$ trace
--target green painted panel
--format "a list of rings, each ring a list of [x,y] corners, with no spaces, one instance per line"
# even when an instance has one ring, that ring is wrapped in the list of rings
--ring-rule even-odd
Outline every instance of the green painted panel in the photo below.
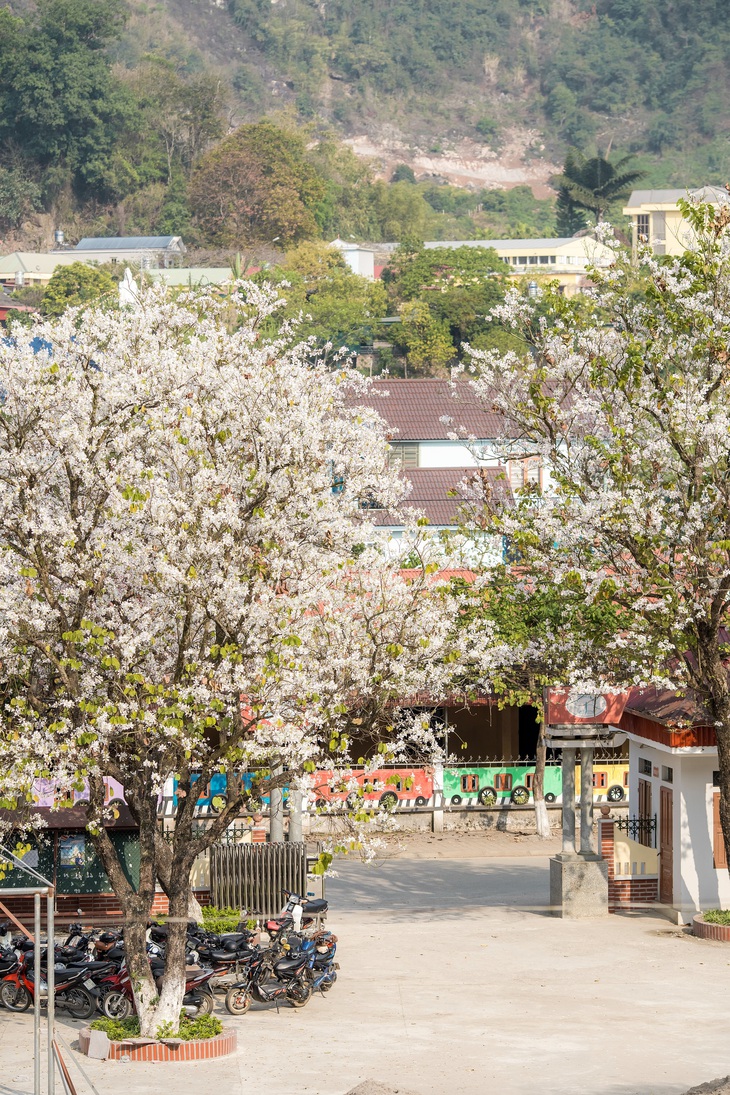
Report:
[[[87,834],[82,831],[76,830],[68,832],[48,833],[32,841],[31,863],[38,871],[52,882],[54,878],[54,857],[56,887],[59,894],[113,893],[111,884]],[[139,883],[140,854],[138,835],[134,832],[115,831],[110,834],[120,859],[125,875],[135,889]],[[18,869],[12,869],[2,882],[3,886],[17,888],[26,887],[32,883],[28,875]],[[37,860],[32,852],[37,852]]]

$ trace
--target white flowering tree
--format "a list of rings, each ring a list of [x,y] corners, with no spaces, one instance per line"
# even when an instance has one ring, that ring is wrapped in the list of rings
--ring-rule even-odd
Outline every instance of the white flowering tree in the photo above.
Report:
[[[0,341],[0,677],[5,715],[0,730],[0,803],[31,823],[30,792],[36,777],[53,778],[61,788],[89,786],[88,832],[124,910],[126,948],[143,1035],[177,1027],[184,987],[185,923],[193,862],[262,789],[244,785],[245,772],[287,766],[289,781],[316,765],[345,764],[355,727],[385,737],[394,756],[399,747],[393,712],[403,697],[429,688],[435,699],[462,653],[449,636],[450,596],[433,581],[431,564],[401,575],[397,556],[382,552],[365,521],[373,505],[396,507],[404,488],[388,466],[384,427],[374,413],[347,409],[344,396],[357,377],[320,368],[288,329],[272,342],[260,335],[265,319],[278,305],[272,294],[249,285],[221,300],[212,292],[183,294],[172,304],[161,288],[144,291],[135,310],[72,312],[19,338]],[[140,884],[130,885],[105,824],[104,777],[119,780],[140,834]],[[171,918],[164,986],[158,995],[145,958],[145,931],[158,876],[168,894]],[[193,826],[198,787],[221,771],[227,776],[227,803],[203,835]],[[175,776],[178,791],[172,844],[164,844],[158,828],[158,799],[166,780]],[[242,322],[232,331],[232,309],[238,309]]]
[[[730,692],[727,668],[730,579],[730,207],[682,204],[683,212],[697,236],[696,245],[678,258],[656,258],[644,253],[641,276],[618,256],[612,269],[593,272],[597,287],[593,299],[566,300],[554,292],[533,303],[513,291],[498,312],[508,327],[525,339],[525,354],[473,353],[474,388],[482,399],[506,418],[504,454],[539,455],[550,472],[548,484],[512,513],[502,512],[500,526],[511,538],[522,569],[546,584],[567,581],[580,588],[587,604],[612,602],[618,629],[595,654],[595,682],[645,683],[655,672],[694,690],[716,730],[721,778],[720,814],[726,847],[730,848]]]

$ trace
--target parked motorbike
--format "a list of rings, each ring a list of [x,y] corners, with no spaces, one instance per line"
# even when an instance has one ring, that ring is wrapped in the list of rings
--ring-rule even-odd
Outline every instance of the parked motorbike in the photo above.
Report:
[[[292,930],[297,931],[315,928],[324,918],[328,910],[328,902],[323,899],[308,899],[290,891],[283,891],[286,902],[279,916],[266,921],[265,928],[271,938],[275,938],[283,931]]]
[[[120,1020],[130,1017],[134,1011],[134,1000],[131,979],[125,963],[114,973],[109,975],[100,986],[100,1008],[108,1018]],[[214,1009],[215,1001],[209,982],[213,976],[213,970],[204,970],[197,967],[186,972],[186,985],[183,1000],[183,1009],[190,1018],[211,1014]],[[151,957],[150,967],[158,987],[161,987],[164,970],[164,961],[158,957]]]
[[[95,978],[114,967],[109,963],[91,963],[80,966],[66,967],[59,965],[54,966],[55,988],[55,1006],[80,1019],[89,1019],[95,1012],[99,990]],[[33,951],[26,951],[18,958],[16,967],[4,974],[0,987],[0,1000],[7,1009],[17,1012],[24,1012],[30,1007],[36,993]],[[42,971],[40,984],[38,988],[42,998],[47,997],[48,989],[46,973]]]
[[[338,963],[334,961],[336,950],[337,937],[328,931],[321,931],[312,938],[303,940],[300,949],[307,955],[309,976],[312,982],[313,991],[319,990],[323,993],[329,992],[337,979]]]
[[[291,942],[278,941],[273,948],[261,949],[248,965],[247,976],[229,989],[225,999],[225,1008],[233,1015],[244,1015],[249,1009],[252,999],[262,1003],[274,1001],[278,1005],[279,999],[286,998],[293,1007],[303,1007],[311,997],[313,990],[312,983],[308,976],[308,955],[299,949],[293,951]],[[284,951],[283,957],[278,957]]]

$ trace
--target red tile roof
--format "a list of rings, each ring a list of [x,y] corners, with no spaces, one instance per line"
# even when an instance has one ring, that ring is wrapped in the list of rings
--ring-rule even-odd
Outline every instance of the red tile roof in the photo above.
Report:
[[[453,384],[443,379],[392,379],[374,380],[370,390],[372,394],[351,396],[351,405],[372,407],[386,420],[394,432],[393,439],[398,441],[447,440],[449,432],[458,432],[462,426],[467,434],[483,441],[504,435],[505,431],[502,419],[477,399],[468,381],[460,381]],[[442,417],[451,418],[451,423],[441,422]]]
[[[477,471],[485,478],[490,489],[498,496],[510,496],[503,468],[493,467],[478,469],[471,467],[463,468],[427,468],[409,469],[401,474],[411,485],[411,490],[403,504],[404,509],[422,511],[432,526],[452,526],[458,523],[460,511],[464,503],[464,497],[460,490],[460,485],[464,480],[474,476]],[[373,515],[376,524],[387,527],[400,525],[402,521],[398,515],[384,512]]]

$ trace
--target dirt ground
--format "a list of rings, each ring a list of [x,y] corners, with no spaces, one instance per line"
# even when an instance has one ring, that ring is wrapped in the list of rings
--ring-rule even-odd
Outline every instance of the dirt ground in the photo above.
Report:
[[[428,860],[444,859],[455,860],[523,856],[548,856],[557,854],[561,847],[561,837],[556,833],[547,841],[539,839],[534,833],[504,832],[494,830],[447,831],[442,834],[426,832],[401,832],[382,835],[388,847],[383,857]]]

